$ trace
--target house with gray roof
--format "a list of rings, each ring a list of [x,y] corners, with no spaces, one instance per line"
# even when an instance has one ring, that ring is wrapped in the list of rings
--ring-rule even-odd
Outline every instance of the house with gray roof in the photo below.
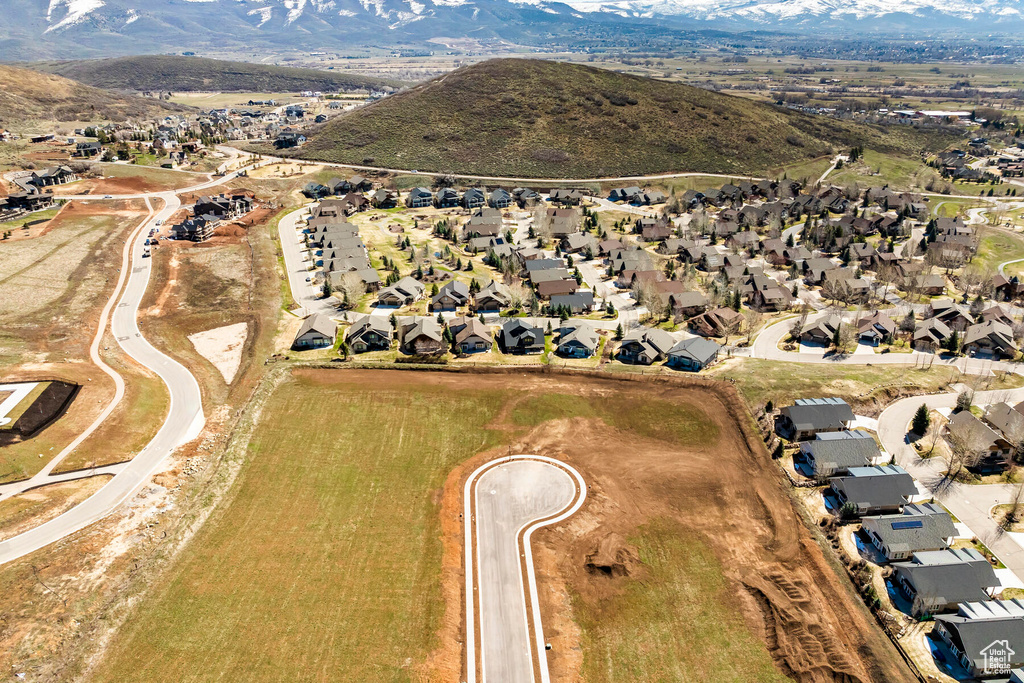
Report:
[[[986,678],[996,673],[1006,676],[1007,669],[1015,669],[1010,678],[1010,683],[1023,683],[1024,677],[1019,667],[1024,666],[1024,601],[1013,599],[960,603],[956,613],[936,616],[933,634],[937,635],[968,673],[975,678]]]
[[[577,315],[589,312],[593,310],[595,304],[593,291],[585,290],[587,291],[577,291],[570,294],[557,294],[550,297],[549,304],[551,310],[556,313],[566,308],[573,315]]]
[[[319,314],[313,314],[305,318],[294,339],[293,348],[298,349],[305,349],[332,347],[336,338],[337,328],[336,323],[325,315]]]
[[[870,434],[860,431],[845,430],[838,432],[819,433],[814,440],[801,442],[800,451],[813,475],[817,478],[825,478],[848,473],[850,468],[871,466],[874,459],[880,456],[880,449]]]
[[[943,550],[950,546],[956,535],[957,531],[952,519],[944,509],[934,503],[918,504],[909,504],[905,506],[902,514],[886,515],[862,518],[862,529],[872,545],[889,561],[904,560],[919,552]]]
[[[557,330],[556,342],[558,355],[570,358],[587,358],[593,356],[596,352],[600,342],[600,338],[595,330],[589,323],[583,322],[565,324]]]
[[[493,281],[475,295],[473,299],[473,307],[476,312],[499,312],[509,306],[511,301],[511,293],[507,285]]]
[[[778,426],[783,435],[789,434],[793,440],[801,441],[813,438],[819,433],[846,431],[854,420],[852,409],[844,400],[837,398],[796,399],[793,406],[782,408]]]
[[[917,617],[957,610],[959,603],[964,603],[989,600],[1000,583],[987,559],[973,548],[964,548],[914,553],[912,561],[894,564],[893,582],[912,603],[912,615]]]
[[[697,372],[717,362],[721,346],[714,341],[701,337],[693,337],[678,342],[668,351],[666,365],[676,369]]]
[[[1018,444],[1024,443],[1024,415],[1006,403],[1004,402],[989,406],[983,419],[994,429],[1001,434],[1014,450]]]
[[[454,208],[460,206],[460,198],[457,190],[450,188],[439,188],[433,198],[434,207],[438,208]]]
[[[1013,339],[1013,332],[1009,325],[996,319],[968,326],[964,336],[962,348],[964,352],[972,356],[1012,359],[1016,357],[1019,352]]]
[[[444,285],[439,289],[438,294],[432,297],[431,302],[431,311],[454,311],[459,307],[467,305],[470,299],[470,294],[469,287],[464,283],[456,280],[452,280]]]
[[[675,338],[664,330],[653,328],[641,328],[631,332],[624,337],[618,350],[617,356],[622,362],[634,364],[650,365],[655,362],[664,359],[676,342]]]
[[[422,208],[431,206],[433,202],[433,194],[428,188],[422,187],[418,187],[411,190],[407,196],[405,203],[408,208]]]
[[[913,478],[902,467],[895,465],[857,467],[849,468],[846,475],[835,477],[830,480],[830,491],[837,501],[836,512],[849,502],[853,505],[858,516],[884,514],[900,512],[911,497],[918,492]]]
[[[513,318],[502,325],[500,335],[501,349],[508,354],[528,354],[543,353],[545,346],[545,335],[544,330],[529,323],[523,318]]]
[[[469,188],[463,194],[461,200],[461,204],[464,208],[471,209],[482,207],[486,204],[486,197],[482,189],[478,188]]]
[[[509,207],[512,203],[512,195],[504,189],[498,188],[490,193],[488,197],[488,205],[495,209],[503,209]]]
[[[361,320],[355,323],[348,329],[345,339],[350,349],[355,353],[390,349],[392,340],[392,328],[389,322],[374,318],[370,316],[366,316]]]
[[[400,307],[415,302],[423,296],[425,289],[423,284],[411,277],[406,276],[394,284],[379,291],[377,301],[378,307]]]

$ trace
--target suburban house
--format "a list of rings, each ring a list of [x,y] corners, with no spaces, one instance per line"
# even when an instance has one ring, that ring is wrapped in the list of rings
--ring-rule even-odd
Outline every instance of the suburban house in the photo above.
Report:
[[[193,208],[194,215],[212,215],[222,219],[229,220],[243,216],[253,210],[254,204],[252,197],[244,194],[237,194],[231,195],[221,194],[216,196],[203,196],[198,199]]]
[[[461,205],[467,209],[473,209],[483,207],[486,203],[486,197],[483,190],[478,188],[469,188],[463,194],[461,200]]]
[[[454,208],[460,206],[460,198],[458,192],[452,188],[439,188],[436,193],[433,200],[435,208]]]
[[[814,438],[820,433],[846,431],[854,420],[854,415],[848,403],[840,398],[811,398],[809,399],[797,399],[793,405],[783,408],[780,412],[779,427],[782,432],[791,434],[794,440],[801,441]]]
[[[666,365],[677,369],[697,372],[717,362],[721,347],[713,341],[702,337],[695,337],[679,341],[668,351]]]
[[[911,562],[894,563],[894,582],[912,603],[912,614],[919,617],[931,614],[957,610],[960,603],[990,600],[992,591],[1001,585],[987,559],[973,548],[915,552]]]
[[[449,329],[452,335],[455,348],[460,352],[466,354],[490,351],[492,347],[492,338],[490,328],[478,318],[462,316],[451,320],[449,324]]]
[[[433,202],[433,194],[429,189],[422,187],[418,187],[411,190],[407,196],[405,201],[407,208],[423,208],[431,206]]]
[[[501,234],[502,222],[500,211],[489,207],[481,207],[473,214],[464,226],[463,233],[466,239],[482,236],[497,236]]]
[[[331,347],[335,342],[337,330],[337,324],[326,316],[319,314],[314,314],[306,317],[297,333],[293,343],[293,349],[305,349]]]
[[[182,239],[197,242],[205,242],[214,236],[214,231],[220,224],[220,220],[214,216],[208,215],[193,217],[185,220],[181,223],[172,227],[172,231],[177,239]]]
[[[617,356],[622,362],[635,364],[650,365],[656,361],[664,359],[677,341],[666,331],[655,328],[641,328],[631,332],[624,337],[618,349]]]
[[[532,325],[520,318],[515,318],[504,323],[501,328],[500,338],[502,350],[509,354],[526,354],[543,353],[545,346],[545,335],[542,329]]]
[[[390,349],[392,340],[392,327],[388,322],[375,319],[370,316],[367,316],[350,327],[346,335],[346,342],[351,350],[356,353],[380,350],[385,351]]]
[[[584,314],[593,310],[595,304],[593,291],[584,291],[580,290],[569,294],[557,294],[550,297],[549,305],[552,312],[559,312],[562,310],[567,310],[574,315]]]
[[[936,351],[940,349],[953,332],[946,324],[937,318],[928,318],[916,326],[913,335],[913,345],[916,350],[923,351]]]
[[[446,348],[446,344],[441,326],[434,317],[426,316],[414,316],[400,319],[400,334],[401,348],[404,353],[415,355],[429,355],[443,353]]]
[[[570,358],[588,358],[595,354],[599,345],[600,339],[597,333],[588,322],[566,323],[557,330],[557,337],[556,342],[558,355]]]
[[[580,204],[583,198],[582,191],[575,189],[562,189],[553,189],[549,194],[549,198],[552,203],[559,204],[563,206],[575,206]]]
[[[901,512],[910,497],[918,492],[913,478],[901,467],[894,465],[882,466],[848,468],[848,474],[831,479],[830,490],[837,500],[836,513],[849,503],[853,505],[858,516]]]
[[[883,341],[894,337],[897,330],[897,325],[887,314],[881,311],[875,311],[874,313],[858,321],[858,341],[876,347]]]
[[[597,240],[590,234],[579,232],[575,232],[563,237],[560,245],[563,253],[577,253],[588,254],[591,256],[598,254],[599,248]]]
[[[636,202],[641,194],[641,188],[634,186],[618,188],[612,190],[609,196],[609,200],[613,202],[617,202],[621,201],[629,203]]]
[[[948,549],[957,534],[956,528],[949,514],[939,505],[932,503],[918,504],[909,504],[904,507],[903,514],[887,515],[862,518],[862,528],[870,543],[889,561],[896,561],[908,559],[915,553]]]
[[[511,302],[511,294],[509,288],[504,284],[492,281],[473,297],[473,309],[478,312],[499,312],[509,306]]]
[[[460,307],[468,304],[470,297],[469,287],[464,283],[456,280],[452,280],[441,287],[437,294],[431,300],[431,311],[453,311]]]
[[[1003,402],[994,405],[990,405],[982,419],[1000,433],[1013,449],[1017,449],[1017,444],[1024,444],[1024,416],[1007,403]]]
[[[817,434],[815,439],[800,443],[800,452],[815,478],[823,478],[847,474],[851,468],[871,466],[876,458],[881,455],[879,448],[874,439],[867,432],[846,430],[838,432],[827,432]]]
[[[955,614],[935,616],[935,626],[933,631],[949,649],[971,677],[984,678],[995,675],[1005,676],[1009,669],[1018,669],[1015,674],[1017,682],[1024,680],[1019,676],[1019,667],[1024,666],[1024,600],[1015,599],[1011,600],[989,600],[959,603]]]
[[[1013,333],[1009,325],[996,319],[986,321],[967,327],[964,337],[962,347],[963,351],[972,356],[989,356],[995,358],[1013,359],[1019,353],[1013,339]]]
[[[381,307],[400,307],[414,302],[421,298],[425,291],[424,285],[411,277],[406,276],[394,284],[378,291],[377,305]]]
[[[977,473],[996,473],[1004,471],[1009,466],[1014,447],[1007,439],[969,411],[965,410],[952,415],[945,427],[945,435],[952,447],[964,450],[968,453],[967,469]]]
[[[377,190],[371,195],[370,200],[373,207],[379,209],[388,209],[395,208],[398,203],[398,194],[393,191],[382,188]]]
[[[815,344],[821,346],[829,346],[836,332],[842,323],[842,317],[835,314],[820,317],[815,320],[806,322],[799,332],[799,338],[802,343],[809,344]]]
[[[688,321],[688,326],[696,333],[706,337],[722,337],[736,333],[743,321],[742,314],[730,308],[720,307],[695,316]]]
[[[488,198],[487,202],[490,207],[496,209],[502,209],[507,208],[513,203],[512,195],[506,190],[500,188],[491,192]]]

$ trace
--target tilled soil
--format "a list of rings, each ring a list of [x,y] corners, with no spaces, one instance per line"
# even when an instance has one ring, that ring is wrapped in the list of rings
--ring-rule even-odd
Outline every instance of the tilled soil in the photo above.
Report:
[[[579,629],[572,623],[567,594],[575,594],[588,605],[598,605],[633,581],[642,580],[643,569],[626,540],[648,521],[668,518],[699,534],[715,552],[749,629],[764,641],[779,671],[799,682],[890,683],[915,679],[846,580],[832,566],[798,514],[780,471],[771,461],[733,387],[724,384],[626,381],[622,380],[522,375],[514,377],[408,373],[408,382],[451,382],[454,388],[493,388],[501,386],[600,398],[614,392],[644,401],[654,398],[700,406],[717,430],[717,436],[690,449],[612,428],[596,418],[557,419],[539,424],[511,446],[513,452],[541,454],[559,458],[580,469],[590,488],[587,504],[563,525],[538,534],[537,557],[540,580],[561,584],[543,592],[546,636],[557,643],[549,656],[555,681],[580,681]],[[460,562],[462,523],[445,526],[447,616],[443,637],[448,658],[439,653],[434,662],[450,661],[463,636],[454,632],[452,599],[462,600]],[[454,473],[445,487],[445,510],[457,509],[464,479],[477,463],[500,455],[495,453],[481,455]]]

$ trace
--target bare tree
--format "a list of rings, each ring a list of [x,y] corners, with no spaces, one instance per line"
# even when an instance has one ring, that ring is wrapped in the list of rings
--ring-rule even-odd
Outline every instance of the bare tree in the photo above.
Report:
[[[763,314],[759,311],[753,309],[749,309],[743,313],[744,320],[744,324],[746,331],[746,341],[749,346],[752,342],[753,336],[759,327],[763,318]]]
[[[361,277],[355,272],[347,272],[338,280],[334,293],[334,295],[341,300],[343,307],[350,308],[356,305],[361,297],[365,294],[365,286]]]
[[[978,443],[978,439],[974,438],[970,435],[947,433],[946,438],[949,447],[946,455],[947,473],[947,478],[954,481],[960,477],[965,469],[972,467],[980,461],[984,454],[984,447]]]
[[[1024,481],[1014,486],[1013,492],[1008,509],[1000,523],[1001,528],[1008,530],[1012,529],[1020,520],[1024,512]]]
[[[529,307],[533,299],[533,292],[527,287],[520,282],[508,284],[510,308],[517,310],[523,310]]]

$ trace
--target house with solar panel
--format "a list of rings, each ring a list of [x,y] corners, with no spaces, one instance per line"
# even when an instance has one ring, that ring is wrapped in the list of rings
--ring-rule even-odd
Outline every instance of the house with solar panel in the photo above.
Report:
[[[886,515],[862,518],[862,529],[872,545],[889,561],[897,561],[909,559],[914,553],[949,549],[956,535],[956,528],[949,514],[940,505],[930,504],[909,504],[905,506],[902,514]]]
[[[872,436],[864,431],[845,430],[838,432],[824,432],[816,434],[815,439],[801,443],[800,452],[812,476],[816,478],[825,478],[849,473],[850,468],[871,466],[881,455],[880,449]]]

